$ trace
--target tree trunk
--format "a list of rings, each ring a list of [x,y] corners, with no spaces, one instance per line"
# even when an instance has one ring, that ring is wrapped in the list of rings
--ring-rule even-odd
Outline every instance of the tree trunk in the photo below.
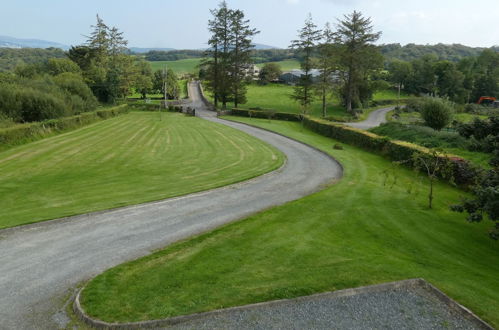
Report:
[[[326,113],[326,89],[323,85],[322,96],[322,104],[323,118],[325,118],[327,114]]]
[[[432,209],[433,195],[433,180],[434,182],[433,178],[430,178],[430,184],[429,201],[429,208]]]

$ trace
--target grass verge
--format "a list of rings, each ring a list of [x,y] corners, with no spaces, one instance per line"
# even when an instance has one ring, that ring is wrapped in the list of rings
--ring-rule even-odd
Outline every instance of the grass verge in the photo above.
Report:
[[[437,184],[435,193],[436,199],[433,211],[427,208],[427,182],[408,169],[396,167],[381,157],[347,145],[341,150],[333,150],[332,146],[337,142],[302,128],[299,123],[237,118],[237,120],[266,128],[287,135],[323,150],[339,160],[345,168],[344,178],[336,184],[308,197],[254,215],[244,220],[176,244],[149,256],[113,268],[93,279],[83,291],[82,302],[86,312],[96,318],[111,322],[137,321],[162,318],[276,299],[297,297],[309,294],[418,277],[426,279],[494,325],[499,325],[499,277],[499,262],[498,243],[490,240],[486,234],[490,223],[468,224],[462,215],[451,212],[448,208],[464,193],[447,185]]]
[[[276,149],[257,139],[237,130],[197,118],[176,114],[165,113],[161,114],[133,112],[126,115],[94,124],[81,129],[11,149],[0,153],[0,229],[50,219],[163,199],[222,186],[254,177],[278,168],[283,163],[284,155]]]

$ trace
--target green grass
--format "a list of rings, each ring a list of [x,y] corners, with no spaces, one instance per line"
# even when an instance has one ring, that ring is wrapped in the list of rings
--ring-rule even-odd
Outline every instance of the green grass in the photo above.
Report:
[[[268,63],[274,63],[280,66],[281,70],[285,72],[286,71],[290,71],[294,69],[300,69],[300,62],[296,60],[283,60],[285,61],[271,62]],[[255,64],[260,68],[262,68],[266,63],[258,63],[260,64]]]
[[[0,153],[0,229],[49,219],[162,199],[217,187],[244,180],[274,170],[282,164],[284,156],[274,148],[253,137],[234,129],[197,118],[176,114],[163,114],[160,122],[158,113],[132,113],[85,127],[81,129],[8,150]]]
[[[396,100],[398,97],[398,91],[394,90],[383,90],[385,91],[380,91],[375,94],[374,96],[374,100],[380,101],[385,100]],[[410,97],[410,95],[403,91],[402,90],[400,97],[402,98],[406,98]]]
[[[164,69],[165,65],[173,70],[177,74],[183,75],[184,74],[196,74],[199,70],[198,66],[202,60],[199,58],[194,58],[192,59],[188,59],[173,61],[151,61],[149,62],[153,71],[162,70]]]
[[[301,109],[300,105],[290,97],[293,93],[293,86],[282,84],[272,84],[264,85],[252,84],[248,86],[247,98],[247,102],[239,107],[244,108],[252,108],[273,109],[279,112],[300,113]],[[328,101],[327,116],[332,116],[344,120],[353,120],[347,113],[345,109],[340,105],[336,97]],[[312,104],[310,108],[310,114],[318,117],[322,117],[322,102],[317,98]],[[392,91],[383,91],[374,95],[374,100],[384,100],[391,95]],[[364,120],[370,112],[375,109],[387,107],[387,105],[376,107],[365,110],[363,115],[358,120]],[[227,107],[231,109],[234,105],[230,102]],[[208,97],[212,100],[208,92]]]
[[[472,121],[476,118],[483,120],[488,118],[488,116],[478,115],[471,114],[467,113],[459,113],[454,115],[454,119],[461,122],[466,123],[468,123]]]
[[[271,121],[254,119],[238,119],[282,133],[319,148],[332,155],[344,165],[345,173],[341,181],[316,194],[260,213],[206,234],[173,245],[149,256],[118,266],[100,275],[89,283],[82,295],[83,306],[90,315],[108,321],[135,321],[161,318],[283,298],[288,298],[341,289],[418,277],[426,279],[494,325],[499,327],[499,261],[499,243],[488,239],[487,230],[493,223],[468,224],[463,215],[450,212],[449,207],[464,193],[442,183],[436,186],[436,199],[433,211],[427,208],[427,182],[419,179],[413,171],[403,168],[394,168],[390,162],[381,157],[347,145],[341,150],[333,150],[332,146],[337,142],[301,128],[299,123]]]

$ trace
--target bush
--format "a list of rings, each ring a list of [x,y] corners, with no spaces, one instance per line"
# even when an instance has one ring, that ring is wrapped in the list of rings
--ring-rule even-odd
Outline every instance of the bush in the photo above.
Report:
[[[426,125],[434,129],[439,131],[448,125],[449,125],[452,119],[453,111],[452,107],[448,101],[442,99],[436,98],[424,98],[422,108],[420,112],[423,119]]]

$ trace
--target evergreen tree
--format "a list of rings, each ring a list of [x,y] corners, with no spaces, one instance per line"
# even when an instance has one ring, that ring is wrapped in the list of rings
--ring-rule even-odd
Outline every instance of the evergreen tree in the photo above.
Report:
[[[338,65],[337,48],[334,42],[334,34],[329,23],[327,23],[322,33],[322,39],[317,48],[318,57],[317,60],[317,66],[320,72],[319,80],[316,85],[317,90],[322,102],[322,116],[327,117],[327,95],[332,91],[333,83],[333,75],[336,70]]]
[[[246,85],[247,81],[246,77],[251,65],[252,65],[251,54],[253,48],[252,39],[259,31],[252,29],[249,25],[249,20],[245,20],[244,13],[240,10],[234,10],[231,14],[231,20],[230,24],[231,28],[231,40],[234,42],[231,50],[231,60],[232,68],[230,76],[231,78],[231,86],[235,108],[237,108],[239,104],[246,103]]]
[[[290,48],[297,50],[301,56],[301,68],[303,73],[300,77],[298,82],[294,89],[294,92],[292,98],[299,102],[302,107],[304,112],[308,112],[308,109],[313,100],[313,78],[311,72],[314,66],[313,54],[317,45],[317,43],[321,38],[321,32],[313,22],[311,15],[309,14],[308,18],[306,19],[304,27],[300,30],[298,35],[299,39],[292,41]]]
[[[229,9],[226,2],[222,1],[217,9],[211,10],[213,17],[208,24],[208,28],[211,33],[211,37],[208,42],[210,48],[206,51],[205,58],[202,62],[202,70],[207,83],[207,87],[213,94],[216,108],[220,101],[224,110],[229,102],[234,101],[236,105],[245,102],[246,84],[245,78],[249,66],[251,62],[250,53],[252,49],[252,38],[258,31],[249,27],[249,21],[245,19],[243,11]]]
[[[370,18],[364,18],[360,12],[355,11],[351,14],[345,15],[343,20],[339,21],[336,34],[337,38],[337,42],[341,45],[341,51],[340,62],[344,75],[345,83],[342,94],[347,111],[353,114],[353,110],[354,106],[361,105],[362,99],[362,88],[368,87],[369,72],[378,68],[382,65],[382,58],[378,48],[372,44],[381,37],[381,32],[373,32],[373,26]],[[371,94],[364,91],[364,95]]]

